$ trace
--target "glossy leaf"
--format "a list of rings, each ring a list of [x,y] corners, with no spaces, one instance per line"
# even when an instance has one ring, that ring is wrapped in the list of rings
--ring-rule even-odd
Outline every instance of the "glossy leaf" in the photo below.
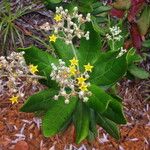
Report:
[[[99,87],[95,85],[91,85],[89,89],[92,93],[92,94],[89,98],[89,102],[88,100],[87,105],[93,109],[98,112],[102,112],[101,113],[105,111],[106,110],[108,106],[110,101],[111,101],[111,97],[104,91]]]
[[[103,113],[101,114],[104,116],[109,119],[118,124],[126,124],[126,120],[123,112],[123,108],[121,102],[117,101],[119,100],[114,99],[111,101],[110,102],[107,108],[107,110]]]
[[[90,138],[91,140],[96,137],[98,133],[97,132],[97,127],[96,118],[96,114],[94,110],[92,109],[90,109],[90,120],[89,129],[91,134],[93,138]]]
[[[71,45],[67,45],[63,40],[59,39],[56,39],[58,40],[54,43],[53,43],[55,50],[61,60],[62,58],[66,63],[70,62],[68,61],[74,57],[74,55],[73,50]],[[78,57],[79,54],[76,48],[74,47],[75,50]]]
[[[61,2],[63,0],[46,0],[48,4],[49,3],[52,3],[56,4]]]
[[[111,85],[119,81],[125,74],[127,70],[127,66],[126,55],[120,56],[122,57],[116,58],[118,52],[111,52],[111,51],[109,52],[101,53],[99,59],[97,61],[94,65],[95,66],[91,75],[90,76],[91,83],[95,83],[93,84],[104,86]]]
[[[142,43],[142,44],[144,47],[149,48],[150,48],[150,39],[147,40]]]
[[[143,10],[142,14],[137,23],[138,26],[140,31],[141,35],[145,35],[148,31],[148,30],[150,27],[150,6],[145,6]]]
[[[80,54],[79,59],[81,63],[81,67],[82,66],[88,63],[89,61],[92,64],[97,60],[98,56],[100,53],[100,48],[101,44],[100,41],[100,37],[98,33],[94,30],[91,24],[88,24],[87,28],[85,29],[88,31],[90,31],[90,40],[87,40],[84,38],[81,39],[79,50]]]
[[[89,110],[85,104],[83,102],[79,101],[75,111],[74,117],[74,121],[76,132],[76,143],[78,144],[82,141],[88,136],[89,130]]]
[[[41,50],[34,46],[30,46],[32,47],[24,48],[19,49],[19,51],[23,51],[25,52],[24,57],[28,65],[29,64],[38,65],[38,71],[39,71],[38,73],[43,76],[49,77],[51,70],[51,63],[57,63],[58,61],[57,59],[53,57],[48,53]]]
[[[104,117],[100,114],[97,114],[97,123],[107,132],[113,137],[118,140],[120,139],[120,135],[119,130],[116,124],[112,121]]]
[[[92,13],[93,15],[97,15],[101,13],[106,12],[110,10],[111,10],[112,7],[110,6],[99,6],[98,8],[94,9]]]
[[[143,79],[148,79],[150,76],[150,75],[147,71],[142,68],[137,67],[137,66],[133,64],[129,66],[128,69],[131,74],[138,78]]]
[[[143,58],[139,55],[136,53],[135,49],[130,49],[130,50],[127,55],[127,58],[128,66],[136,62],[142,62],[143,60]]]
[[[52,89],[47,89],[49,90],[44,90],[29,97],[23,106],[20,110],[23,112],[35,112],[41,110],[46,110],[52,107],[55,102],[53,99],[53,97],[57,92],[56,90]]]
[[[65,104],[64,102],[64,98],[61,98],[57,101],[55,101],[54,105],[48,110],[42,120],[42,127],[43,133],[45,137],[49,137],[54,135],[58,133],[65,123],[66,122],[67,122],[70,117],[71,117],[72,113],[73,112],[75,108],[77,103],[77,99],[75,97],[71,98],[71,99],[69,104]]]

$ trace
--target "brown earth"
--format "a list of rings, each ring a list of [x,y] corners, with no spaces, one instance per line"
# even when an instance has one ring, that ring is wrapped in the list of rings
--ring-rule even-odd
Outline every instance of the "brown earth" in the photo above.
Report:
[[[120,141],[116,141],[105,133],[101,128],[98,129],[99,133],[99,137],[92,142],[85,141],[79,145],[74,144],[74,127],[72,126],[64,133],[62,133],[51,138],[45,138],[42,134],[39,126],[40,120],[36,118],[33,114],[19,112],[19,108],[23,105],[23,101],[20,101],[19,104],[11,105],[7,99],[0,99],[0,150],[9,150],[13,149],[18,150],[64,150],[62,149],[69,150],[77,150],[75,149],[84,150],[146,150],[150,149],[150,114],[149,105],[148,101],[144,101],[144,93],[143,95],[144,85],[150,81],[146,81],[135,83],[129,81],[125,81],[118,85],[119,93],[123,99],[125,113],[128,120],[128,124],[120,127],[122,137]]]

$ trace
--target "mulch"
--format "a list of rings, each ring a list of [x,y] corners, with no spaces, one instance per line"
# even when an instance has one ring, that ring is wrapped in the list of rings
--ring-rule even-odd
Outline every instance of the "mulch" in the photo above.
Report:
[[[96,140],[91,142],[86,141],[86,140],[79,145],[76,145],[74,141],[74,127],[72,126],[67,129],[64,133],[61,133],[51,138],[45,138],[42,134],[40,127],[41,123],[40,119],[35,117],[34,114],[24,113],[18,111],[24,102],[23,100],[18,103],[19,104],[11,105],[7,98],[1,98],[0,101],[0,150],[60,150],[150,150],[150,115],[149,102],[145,100],[143,92],[144,87],[143,81],[137,83],[126,80],[121,82],[118,86],[119,94],[123,99],[125,115],[126,115],[128,121],[127,125],[120,126],[121,134],[121,138],[119,142],[110,137],[102,128],[98,128],[99,134]],[[146,85],[149,81],[148,81],[144,81]]]

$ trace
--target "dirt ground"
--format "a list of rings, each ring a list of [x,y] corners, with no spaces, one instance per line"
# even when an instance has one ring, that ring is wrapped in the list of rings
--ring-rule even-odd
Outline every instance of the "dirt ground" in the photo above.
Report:
[[[41,120],[37,118],[32,114],[30,114],[19,112],[19,108],[23,105],[23,101],[20,101],[19,104],[11,105],[9,101],[5,98],[0,98],[0,150],[33,150],[93,150],[150,150],[150,115],[149,102],[145,100],[147,96],[147,90],[145,85],[150,83],[147,81],[142,81],[134,82],[128,81],[124,81],[119,84],[118,83],[119,95],[123,97],[124,109],[128,121],[127,125],[125,125],[120,127],[122,137],[120,141],[116,141],[112,138],[102,129],[98,127],[99,134],[98,138],[91,142],[85,141],[79,145],[74,144],[74,127],[72,126],[64,133],[62,133],[51,138],[44,138],[41,132],[40,128]]]
[[[13,105],[9,102],[8,98],[4,95],[0,96],[0,150],[150,150],[150,106],[149,104],[150,100],[148,101],[150,85],[150,81],[134,81],[124,80],[118,84],[119,94],[123,99],[125,115],[126,115],[128,121],[128,125],[120,126],[122,137],[120,141],[116,141],[112,138],[102,129],[98,127],[99,134],[98,138],[91,142],[85,141],[79,145],[74,144],[74,127],[72,126],[64,133],[62,133],[51,138],[46,138],[42,135],[40,127],[41,121],[39,118],[37,118],[32,114],[23,113],[19,112],[19,108],[21,107],[24,102],[24,99],[17,104]],[[45,8],[41,10],[44,6],[40,4],[35,6],[38,7],[36,13],[35,11],[30,14],[24,16],[16,21],[16,24],[21,31],[22,31],[24,35],[35,35],[39,37],[44,38],[40,33],[38,29],[40,25],[47,21],[50,23],[52,22],[51,17],[51,11],[45,11]],[[37,40],[32,41],[30,36],[25,36],[24,39],[25,43],[24,44],[25,46],[34,45],[40,45]],[[32,91],[29,92],[26,88],[27,96],[31,95]],[[21,2],[27,2],[29,4],[28,0],[20,1]],[[18,5],[18,0],[17,0],[15,5]],[[8,47],[9,50],[14,48]]]

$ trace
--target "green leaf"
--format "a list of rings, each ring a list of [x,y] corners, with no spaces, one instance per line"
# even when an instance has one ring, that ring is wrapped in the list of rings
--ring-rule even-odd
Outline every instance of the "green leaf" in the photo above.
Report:
[[[150,76],[150,74],[142,68],[137,67],[137,66],[133,64],[129,66],[128,69],[131,74],[138,78],[143,79],[148,79]]]
[[[79,7],[79,11],[83,13],[88,13],[93,11],[93,9],[91,5],[89,4],[85,4],[81,3],[78,7]]]
[[[27,63],[28,64],[38,65],[39,74],[43,76],[49,77],[51,70],[51,63],[57,63],[58,61],[57,59],[53,57],[48,53],[41,50],[34,46],[33,46],[26,48],[21,48],[17,50],[22,51],[26,52],[25,53],[24,56]]]
[[[64,98],[61,98],[57,101],[55,101],[54,105],[48,110],[42,120],[42,129],[45,137],[49,137],[54,135],[57,134],[66,122],[71,117],[72,113],[74,110],[76,106],[77,100],[75,97],[72,97],[69,104],[65,104],[64,102]]]
[[[84,4],[91,4],[95,1],[93,0],[80,0],[78,1]]]
[[[150,26],[150,6],[148,5],[147,4],[144,8],[141,16],[137,22],[137,24],[139,28],[141,34],[144,35],[147,33]]]
[[[127,70],[127,66],[126,55],[124,55],[118,58],[116,58],[118,52],[111,52],[111,51],[109,52],[101,53],[99,58],[95,64],[94,63],[94,68],[92,74],[90,75],[90,79],[91,83],[98,85],[104,86],[109,85],[111,85],[117,82],[124,76]]]
[[[110,6],[99,6],[99,7],[95,9],[92,13],[93,15],[97,15],[101,13],[106,12],[112,9],[112,7]]]
[[[46,110],[48,109],[52,106],[54,105],[52,104],[56,102],[53,100],[53,96],[58,93],[57,92],[57,91],[53,89],[47,89],[49,90],[44,90],[29,97],[23,106],[20,110],[23,112],[33,112],[41,110]]]
[[[46,3],[52,3],[56,4],[61,2],[63,0],[44,0],[48,2]]]
[[[74,47],[76,54],[77,52],[77,57],[79,55],[77,50],[74,46],[72,47],[71,45],[67,45],[63,40],[59,39],[57,39],[57,41],[53,44],[56,51],[60,59],[63,59],[68,65],[69,60],[73,58],[74,56],[73,49]]]
[[[119,130],[116,124],[112,121],[104,117],[100,114],[97,114],[97,123],[107,132],[113,137],[118,140],[120,139],[120,135]]]
[[[122,103],[115,99],[114,99],[111,101],[110,102],[107,108],[107,110],[103,113],[101,113],[101,114],[110,120],[111,120],[116,123],[119,124],[126,124],[126,121],[123,111]]]
[[[82,141],[88,136],[89,130],[89,110],[85,104],[81,101],[79,101],[75,111],[74,117],[74,121],[76,132],[76,143],[78,144]]]
[[[127,59],[128,65],[130,65],[134,63],[135,62],[142,62],[143,60],[143,58],[139,55],[137,54],[135,49],[130,49],[130,50],[127,54]]]
[[[104,28],[100,28],[99,24],[98,23],[98,18],[97,20],[94,16],[90,17],[92,18],[92,21],[91,21],[94,29],[96,32],[103,36],[105,36],[106,32],[105,34],[105,29]]]
[[[92,64],[97,60],[98,56],[100,53],[100,45],[101,47],[100,37],[98,33],[93,29],[92,24],[88,24],[86,30],[90,32],[90,40],[87,40],[84,38],[81,39],[80,45],[79,49],[80,55],[79,59],[81,63],[81,67],[82,66],[86,64],[89,62]]]
[[[94,137],[98,136],[97,135],[97,129],[96,124],[97,126],[96,121],[95,111],[92,109],[90,109],[90,123],[89,128]]]
[[[144,41],[142,45],[147,48],[150,48],[150,39],[149,39],[145,41]]]
[[[107,109],[108,105],[111,100],[111,97],[104,91],[99,87],[95,85],[91,85],[89,89],[92,93],[92,94],[89,98],[88,103],[87,101],[87,105],[93,109],[98,112],[102,112],[101,113],[105,111]]]

